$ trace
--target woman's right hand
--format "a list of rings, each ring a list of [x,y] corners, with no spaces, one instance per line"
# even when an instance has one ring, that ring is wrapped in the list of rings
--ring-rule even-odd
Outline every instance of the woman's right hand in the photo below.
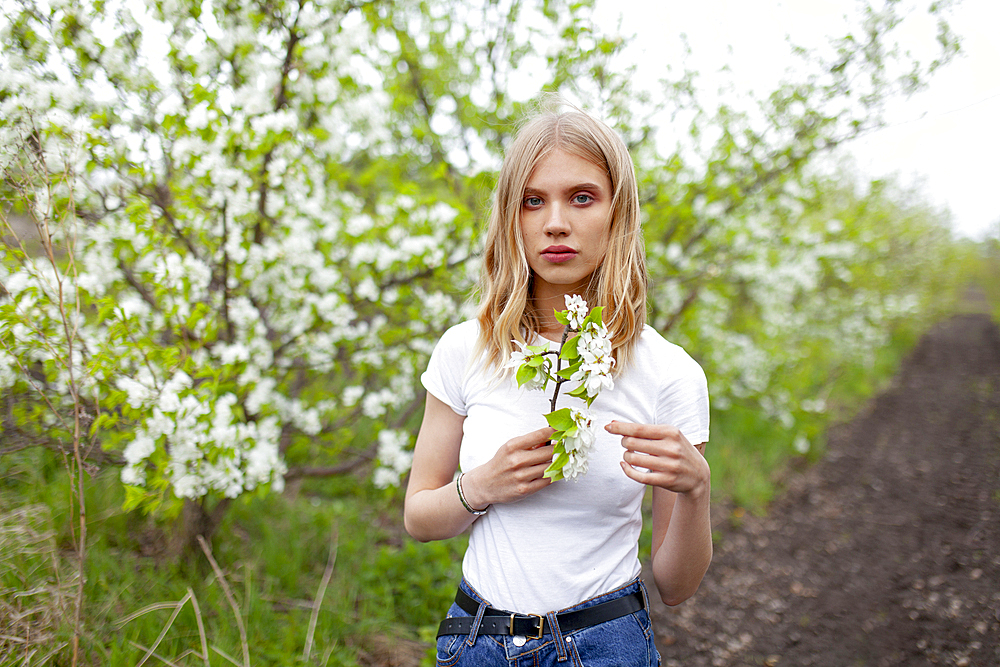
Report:
[[[458,467],[465,418],[428,392],[423,421],[417,437],[404,506],[404,526],[411,536],[420,541],[447,539],[459,534],[477,519],[462,506],[455,486],[455,474]],[[502,445],[490,461],[468,472],[462,480],[462,490],[470,506],[479,509],[495,503],[513,502],[538,491],[551,482],[542,476],[552,457],[553,447],[547,443],[554,431],[547,427],[510,440]]]
[[[513,438],[501,446],[491,460],[465,474],[462,485],[467,502],[475,508],[484,508],[492,504],[515,502],[535,493],[550,484],[551,480],[543,476],[552,459],[554,446],[548,443],[555,430],[549,426],[518,437]]]

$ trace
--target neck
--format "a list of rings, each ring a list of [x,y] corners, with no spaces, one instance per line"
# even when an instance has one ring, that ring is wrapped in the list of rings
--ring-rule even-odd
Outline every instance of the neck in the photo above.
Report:
[[[527,305],[531,310],[538,324],[539,334],[551,339],[558,340],[562,333],[564,327],[554,318],[554,311],[562,311],[566,309],[565,297],[569,295],[578,294],[589,301],[588,292],[593,276],[588,276],[576,284],[555,284],[539,279],[536,274],[530,285],[530,294]]]
[[[531,309],[538,324],[538,333],[544,337],[554,340],[559,340],[563,332],[564,326],[555,319],[554,311],[561,311],[566,309],[565,299],[566,295],[578,294],[586,298],[585,288],[581,286],[570,290],[555,292],[544,295],[535,294],[529,301],[528,307]]]

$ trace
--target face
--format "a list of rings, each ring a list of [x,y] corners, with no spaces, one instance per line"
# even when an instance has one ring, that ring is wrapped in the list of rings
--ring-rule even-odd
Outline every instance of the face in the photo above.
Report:
[[[591,276],[604,259],[609,241],[612,190],[610,180],[604,169],[580,157],[557,149],[548,154],[539,162],[529,178],[521,204],[521,229],[528,263],[534,275],[533,297],[537,300],[559,298],[558,308],[562,310],[561,296],[568,293],[583,293]]]

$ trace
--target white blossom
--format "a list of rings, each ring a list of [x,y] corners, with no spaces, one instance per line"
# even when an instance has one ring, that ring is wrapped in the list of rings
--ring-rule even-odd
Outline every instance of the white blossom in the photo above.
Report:
[[[583,327],[583,323],[589,312],[586,303],[581,296],[575,294],[570,296],[568,293],[565,297],[565,302],[569,319],[569,325],[573,330],[580,331]]]
[[[349,386],[344,389],[341,394],[341,398],[342,404],[346,407],[351,407],[355,405],[365,392],[364,388],[360,386],[355,385],[353,386]]]
[[[531,390],[539,390],[544,388],[547,382],[551,378],[552,362],[549,356],[544,352],[531,351],[527,345],[519,341],[511,341],[520,348],[512,351],[510,357],[503,368],[516,370],[529,360],[542,356],[542,362],[537,368],[534,376],[522,385],[524,389]]]
[[[380,467],[376,469],[372,482],[379,488],[398,485],[400,476],[409,469],[412,461],[412,451],[409,450],[410,436],[407,432],[388,429],[383,429],[378,436],[378,458],[380,462]]]
[[[155,451],[156,445],[152,438],[143,433],[139,433],[129,444],[124,450],[123,455],[127,463],[134,465],[144,461],[151,454]]]
[[[576,452],[578,456],[585,457],[592,447],[596,440],[596,430],[593,421],[593,415],[588,411],[571,408],[570,412],[576,428],[576,432],[573,436],[567,435],[563,442],[563,446],[567,452]]]
[[[145,385],[134,379],[122,376],[117,381],[118,387],[127,393],[127,400],[129,404],[133,409],[138,410],[142,409],[145,405],[151,401],[154,395],[154,389]]]
[[[569,461],[563,466],[562,471],[564,478],[572,480],[588,472],[588,456],[577,451],[568,451]]]

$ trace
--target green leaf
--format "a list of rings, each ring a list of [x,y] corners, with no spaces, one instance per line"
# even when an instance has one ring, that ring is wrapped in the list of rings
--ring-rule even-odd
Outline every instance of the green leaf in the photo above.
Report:
[[[543,474],[543,476],[552,480],[553,481],[557,481],[563,478],[562,469],[569,461],[569,455],[565,452],[560,452],[555,458]]]
[[[516,379],[519,387],[523,386],[526,383],[534,379],[537,374],[537,369],[528,365],[522,365],[518,370],[516,374]]]
[[[557,375],[568,380],[579,370],[581,364],[578,360],[578,362],[561,369],[558,371]]]
[[[578,347],[580,340],[580,335],[575,335],[564,343],[560,352],[560,358],[567,360],[572,360],[580,357]]]
[[[554,314],[557,321],[564,326],[569,326],[569,318],[568,311],[562,311],[554,310]]]
[[[585,328],[588,323],[592,323],[598,325],[603,324],[603,306],[599,306],[592,309],[585,320],[583,325]]]
[[[559,431],[565,431],[574,426],[574,422],[571,416],[570,408],[563,408],[545,415],[546,420],[549,426]]]
[[[544,357],[540,356],[532,356],[527,359],[524,363],[529,366],[533,368],[537,368],[541,366],[544,362]]]
[[[125,499],[123,505],[123,510],[127,512],[134,510],[140,507],[146,499],[148,493],[141,487],[130,485],[125,485]]]

